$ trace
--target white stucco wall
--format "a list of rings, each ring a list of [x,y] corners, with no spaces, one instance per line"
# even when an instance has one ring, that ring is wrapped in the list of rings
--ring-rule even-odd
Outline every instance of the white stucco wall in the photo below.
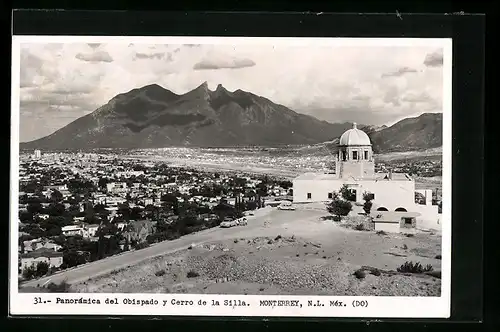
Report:
[[[375,197],[373,201],[374,207],[385,206],[389,211],[393,211],[397,208],[401,207],[405,208],[410,212],[414,206],[414,193],[415,185],[413,181],[388,181],[384,180],[378,181],[357,181],[359,182],[338,179],[324,180],[303,180],[299,179],[294,181],[293,186],[293,199],[294,203],[317,202],[328,201],[328,193],[339,190],[344,183],[348,185],[353,185],[354,189],[357,185],[357,200],[362,202],[362,195],[365,191],[373,193]],[[307,199],[307,193],[311,193],[311,199]]]
[[[399,223],[375,223],[375,231],[382,231],[390,233],[399,233],[401,229]]]
[[[417,218],[417,228],[422,229],[428,229],[441,230],[442,224],[441,220],[443,215],[438,213],[438,205],[420,205],[416,204],[414,207],[415,212],[422,214]]]
[[[26,258],[22,258],[21,261],[21,265],[23,270],[27,267],[31,266],[32,265],[36,267],[36,265],[40,262],[44,262],[48,263],[50,267],[58,267],[62,265],[63,261],[63,257],[59,257],[50,257]]]

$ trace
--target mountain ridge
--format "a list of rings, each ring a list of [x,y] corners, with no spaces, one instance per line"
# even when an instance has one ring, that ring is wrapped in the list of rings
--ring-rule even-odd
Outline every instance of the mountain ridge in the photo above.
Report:
[[[352,123],[331,123],[309,115],[301,114],[261,96],[238,89],[232,92],[220,84],[213,91],[208,88],[207,81],[185,94],[177,94],[156,84],[151,84],[119,94],[91,113],[79,118],[49,135],[33,141],[21,143],[20,149],[73,150],[103,148],[133,148],[196,147],[280,146],[286,145],[318,144],[335,140],[346,130],[352,127]],[[393,127],[358,125],[358,128],[365,130],[382,150],[390,148],[386,142],[390,135],[380,134]],[[395,144],[400,147],[408,143],[413,147],[427,148],[426,142],[420,143],[407,140],[403,145]],[[426,135],[415,136],[416,141]],[[401,131],[408,124],[402,124]]]

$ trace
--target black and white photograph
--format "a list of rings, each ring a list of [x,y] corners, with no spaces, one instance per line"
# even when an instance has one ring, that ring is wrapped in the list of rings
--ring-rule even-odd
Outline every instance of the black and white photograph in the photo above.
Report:
[[[201,315],[362,316],[449,317],[451,253],[451,39],[413,39],[327,38],[18,36],[13,39],[11,194],[11,307],[23,313],[103,313]]]

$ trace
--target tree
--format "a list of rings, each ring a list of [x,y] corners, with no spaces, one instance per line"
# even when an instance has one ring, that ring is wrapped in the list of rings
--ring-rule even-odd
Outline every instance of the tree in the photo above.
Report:
[[[42,262],[38,262],[36,266],[36,270],[35,274],[37,277],[41,277],[46,275],[49,271],[49,263],[41,261]]]
[[[63,196],[61,192],[57,190],[53,190],[51,193],[51,201],[54,203],[59,203],[63,198]]]
[[[352,209],[352,205],[351,202],[341,198],[337,192],[333,192],[332,199],[330,203],[328,203],[327,207],[327,211],[335,216],[337,221],[340,221],[342,216],[347,216]]]
[[[36,267],[33,265],[27,266],[29,267],[24,268],[22,274],[24,278],[28,280],[34,278],[36,274]]]
[[[345,184],[340,188],[339,192],[342,198],[347,201],[355,201],[356,199],[356,197],[354,193],[350,190],[346,184]]]
[[[178,212],[179,206],[178,200],[176,196],[177,195],[171,194],[164,194],[166,195],[162,195],[161,199],[163,207],[167,209],[170,209],[177,215],[179,211]]]
[[[365,192],[363,195],[364,202],[363,207],[363,209],[366,215],[369,215],[373,204],[371,201],[373,198],[373,194],[372,194]]]
[[[40,202],[30,202],[27,207],[27,211],[32,214],[42,213],[44,209],[43,208]]]
[[[256,191],[259,196],[267,196],[268,192],[268,188],[266,184],[263,182],[257,185]]]
[[[369,215],[373,204],[371,201],[372,200],[366,200],[363,205],[363,209],[366,215]]]

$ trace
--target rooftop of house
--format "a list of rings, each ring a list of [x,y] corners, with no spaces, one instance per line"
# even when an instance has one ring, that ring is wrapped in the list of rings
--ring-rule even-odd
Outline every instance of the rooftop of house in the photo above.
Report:
[[[56,252],[52,249],[42,248],[35,250],[25,254],[21,254],[21,258],[30,258],[49,257],[62,257],[64,253],[60,252]]]
[[[361,181],[414,181],[411,177],[404,173],[392,173],[392,179],[389,179],[390,176],[389,173],[376,173],[374,176],[355,179],[356,178],[350,178],[350,180]],[[298,176],[293,180],[346,180],[339,178],[337,174],[323,173],[314,173],[305,173]]]

